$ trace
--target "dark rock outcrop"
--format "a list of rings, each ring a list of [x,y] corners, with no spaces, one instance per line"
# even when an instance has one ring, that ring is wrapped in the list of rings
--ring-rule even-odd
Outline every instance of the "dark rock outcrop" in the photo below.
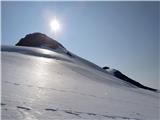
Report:
[[[29,34],[24,37],[25,38],[20,39],[20,41],[15,45],[18,46],[22,46],[37,47],[41,47],[45,46],[52,49],[56,49],[60,47],[65,49],[62,45],[55,40],[49,37],[44,34],[40,33],[31,33],[33,34]]]
[[[119,71],[120,70],[113,69],[111,73],[112,75],[122,80],[130,83],[140,88],[141,88],[153,91],[157,91],[157,90],[143,85],[136,81],[128,77]],[[104,67],[102,68],[108,71],[109,69],[109,67]]]
[[[102,68],[105,70],[109,69],[109,67],[105,66]]]
[[[58,52],[64,53],[71,57],[73,57],[71,53],[68,51],[67,51],[65,47],[55,40],[51,38],[44,34],[36,32],[36,33],[29,34],[25,36],[26,37],[20,39],[20,41],[15,45],[17,46],[21,46],[36,47],[43,48],[51,50],[59,50],[56,52],[60,51]]]

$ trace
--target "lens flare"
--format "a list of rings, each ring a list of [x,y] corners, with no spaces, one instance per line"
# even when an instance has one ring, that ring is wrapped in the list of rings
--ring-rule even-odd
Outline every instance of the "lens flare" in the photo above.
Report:
[[[51,30],[54,30],[52,31],[56,32],[60,30],[60,24],[58,20],[56,19],[52,19],[54,20],[51,20],[50,24]]]

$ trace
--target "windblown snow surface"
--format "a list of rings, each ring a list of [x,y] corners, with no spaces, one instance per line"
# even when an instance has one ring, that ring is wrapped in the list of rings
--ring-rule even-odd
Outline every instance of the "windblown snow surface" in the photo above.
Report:
[[[25,47],[20,47],[2,46],[1,54],[2,62],[2,97],[1,104],[2,116],[2,120],[159,120],[159,112],[160,108],[159,101],[159,97],[160,93],[142,89],[134,86],[113,76],[109,74],[104,70],[94,64],[79,57],[75,55],[70,56],[64,53],[56,52],[44,49],[39,48]]]

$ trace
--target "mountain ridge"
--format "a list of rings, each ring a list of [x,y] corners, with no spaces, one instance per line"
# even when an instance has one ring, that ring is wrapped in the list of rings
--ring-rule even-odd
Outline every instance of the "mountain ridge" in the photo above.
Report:
[[[14,44],[17,46],[36,47],[41,48],[42,48],[50,50],[55,50],[53,51],[57,50],[55,51],[66,54],[71,57],[72,57],[76,56],[74,55],[70,52],[60,43],[53,39],[42,33],[37,32],[35,33],[27,34],[25,37],[20,39],[18,43]],[[119,79],[129,83],[137,87],[148,90],[153,91],[157,91],[159,90],[149,87],[145,86],[138,82],[132,79],[125,75],[121,72],[119,70],[113,69],[112,70],[108,67],[106,66],[101,69],[103,69],[108,73]]]

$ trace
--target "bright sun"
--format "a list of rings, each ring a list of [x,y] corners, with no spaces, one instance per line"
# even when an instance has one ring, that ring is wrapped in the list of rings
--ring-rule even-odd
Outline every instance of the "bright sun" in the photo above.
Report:
[[[51,30],[54,30],[52,31],[57,32],[60,28],[60,24],[58,20],[56,19],[52,19],[54,20],[51,20],[50,24]]]

